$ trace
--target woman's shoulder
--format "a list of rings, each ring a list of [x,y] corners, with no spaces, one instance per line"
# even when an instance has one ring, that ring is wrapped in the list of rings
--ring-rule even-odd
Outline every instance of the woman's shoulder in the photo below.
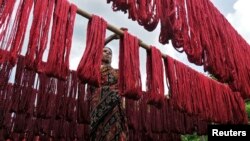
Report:
[[[119,69],[115,68],[113,68],[112,71],[115,77],[118,78],[119,74]]]

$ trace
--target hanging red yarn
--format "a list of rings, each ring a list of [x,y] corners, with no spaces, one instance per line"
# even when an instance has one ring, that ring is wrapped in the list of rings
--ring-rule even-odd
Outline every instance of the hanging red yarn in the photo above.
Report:
[[[229,123],[233,123],[235,118],[235,108],[241,109],[243,110],[236,110],[241,112],[236,115],[243,115],[237,119],[239,121],[236,123],[244,123],[246,122],[245,118],[246,112],[243,107],[242,98],[238,98],[234,103],[240,103],[239,105],[235,105],[230,101],[235,95],[227,86],[209,78],[208,78],[201,74],[196,72],[185,65],[169,57],[165,61],[166,75],[169,82],[170,88],[171,100],[175,108],[193,115],[199,114],[204,120],[225,124]],[[214,95],[216,92],[216,96]]]
[[[13,100],[12,107],[13,111],[15,111],[19,113],[32,114],[34,113],[30,113],[33,108],[34,103],[36,94],[34,93],[33,92],[34,84],[35,80],[36,72],[32,71],[30,71],[24,68],[24,58],[23,56],[19,56],[18,61],[15,78],[13,90],[14,90]]]
[[[0,90],[4,90],[8,83],[11,73],[13,66],[11,65],[7,62],[6,62],[2,64],[0,64]]]
[[[78,67],[77,70],[78,76],[83,83],[88,83],[91,85],[95,86],[99,86],[100,84],[101,73],[100,72],[101,63],[103,47],[104,47],[105,37],[107,25],[106,21],[101,18],[97,16],[93,15],[88,24],[87,31],[86,49],[82,57]]]
[[[148,103],[154,105],[159,108],[162,106],[164,97],[164,87],[163,76],[164,78],[163,71],[163,65],[162,61],[161,52],[156,48],[152,46],[151,47],[151,51],[150,49],[147,53],[147,64],[146,68],[147,74],[147,78],[146,82],[148,97],[149,95],[148,102]]]
[[[114,11],[121,10],[128,13],[129,17],[133,20],[135,20],[147,30],[153,30],[154,24],[155,26],[159,19],[161,23],[161,28],[159,38],[159,42],[163,44],[169,43],[171,41],[175,49],[180,52],[186,51],[189,62],[199,65],[204,65],[204,70],[214,75],[219,81],[228,83],[233,90],[241,92],[243,98],[250,98],[250,87],[249,83],[250,79],[249,62],[250,56],[248,55],[250,52],[249,45],[238,33],[220,12],[212,3],[211,1],[205,0],[191,0],[187,1],[183,0],[130,0],[126,1],[122,0],[107,0],[108,2],[113,1],[113,7]],[[119,5],[116,3],[123,3]]]
[[[138,129],[138,125],[137,121],[138,115],[137,116],[138,111],[137,111],[138,109],[136,101],[129,99],[125,99],[125,107],[126,113],[127,117],[126,115],[128,121],[127,122],[129,129],[136,130]]]
[[[29,17],[31,9],[33,4],[33,0],[21,0],[19,4],[16,16],[11,32],[10,39],[13,39],[13,41],[11,44],[9,60],[12,65],[15,65],[17,60],[18,54],[20,54],[22,47],[26,30]]]
[[[56,101],[57,95],[56,90],[57,92],[57,80],[54,78],[50,78],[44,74],[42,73],[41,72],[38,76],[39,82],[38,92],[37,101],[37,117],[40,118],[48,118],[55,117],[56,111],[55,105],[57,104]]]
[[[151,129],[153,133],[159,133],[163,132],[163,123],[162,125],[163,121],[163,118],[161,113],[163,112],[162,109],[164,108],[158,109],[155,107],[151,106],[150,109],[150,115],[152,118],[151,125]],[[164,101],[162,106],[163,107],[164,105]]]
[[[65,45],[66,51],[67,49],[67,53],[65,55],[65,65],[64,63],[65,71],[64,69],[65,73],[63,74],[67,74],[69,70],[69,59],[70,51],[72,43],[73,33],[74,29],[75,17],[76,19],[77,6],[73,4],[70,5],[70,10],[69,10],[67,22],[66,29]]]
[[[55,2],[54,0],[37,0],[34,5],[33,18],[30,33],[28,46],[25,58],[25,64],[29,69],[38,70],[38,63],[41,62],[42,62],[42,56],[47,44],[49,28],[52,15],[53,9]]]
[[[138,14],[139,15],[137,20],[140,25],[143,25],[144,28],[149,31],[153,31],[157,26],[159,21],[160,14],[159,5],[161,5],[161,1],[159,0],[154,0],[149,1],[145,0],[140,0],[142,1],[137,1],[138,6],[136,11]]]
[[[68,86],[69,88],[68,82],[69,84],[69,79],[66,80],[68,81],[65,81],[59,80],[57,84],[57,88],[56,103],[55,107],[56,111],[56,119],[64,119],[66,118],[67,108],[66,106],[68,106],[67,100],[68,98]]]
[[[0,127],[3,131],[5,129],[2,127],[7,127],[6,124],[5,120],[7,120],[7,119],[12,117],[8,117],[8,114],[10,113],[9,111],[11,103],[12,96],[13,92],[13,86],[12,84],[8,84],[5,88],[0,90],[0,120],[1,118]],[[1,133],[0,135],[0,140],[1,138]]]
[[[159,42],[163,44],[169,43],[169,41],[172,37],[174,35],[172,35],[173,33],[172,24],[171,22],[175,21],[171,19],[174,19],[172,18],[174,13],[173,12],[172,13],[174,4],[171,4],[175,1],[167,0],[161,0],[161,5],[159,5],[160,9],[159,8],[160,14],[160,19],[161,27],[159,38]],[[169,16],[166,16],[167,15]]]
[[[59,68],[63,70],[62,65],[63,67],[64,56],[65,58],[64,54],[67,53],[65,46],[64,47],[65,42],[66,26],[67,20],[67,16],[70,6],[69,2],[68,2],[65,0],[60,0],[56,2],[53,18],[52,32],[51,37],[49,52],[46,67],[46,73],[52,76],[55,76],[61,78],[60,75],[60,73],[57,68]]]
[[[230,117],[232,118],[231,123],[234,124],[243,124],[241,123],[247,124],[248,122],[248,117],[246,113],[246,109],[245,102],[242,98],[240,93],[236,92],[232,95],[234,96],[230,96],[230,100],[232,107],[232,111],[231,109],[232,115],[234,117]],[[229,88],[228,89],[229,91]],[[238,116],[235,116],[236,115]]]
[[[249,95],[250,87],[247,82],[250,80],[247,62],[245,62],[249,56],[243,54],[248,54],[249,50],[249,45],[245,43],[244,39],[238,34],[230,24],[218,10],[214,6],[210,1],[202,0],[191,0],[186,2],[187,10],[187,20],[184,22],[188,24],[188,29],[184,31],[185,40],[184,49],[188,56],[189,61],[199,65],[204,64],[204,70],[208,71],[214,75],[219,81],[229,83],[231,88],[235,90],[241,91],[242,96],[246,99]]]
[[[107,0],[107,3],[111,3],[111,1],[113,2],[112,7],[113,10],[116,11],[120,10],[124,12],[125,13],[127,13],[127,10],[129,6],[127,0],[111,0]]]
[[[149,112],[149,105],[147,105],[147,99],[146,92],[143,92],[143,96],[142,97],[139,101],[139,114],[138,112],[139,117],[138,118],[140,122],[138,123],[140,127],[141,126],[142,129],[140,130],[147,131],[151,130],[149,122],[150,122],[149,117],[150,117]]]
[[[140,72],[139,51],[139,46],[138,39],[135,37],[131,35],[126,31],[124,31],[124,34],[120,42],[119,62],[119,91],[120,95],[124,96],[131,99],[138,100],[141,96],[142,95],[141,91],[142,87],[141,80]]]
[[[8,43],[8,36],[9,36],[7,31],[10,30],[10,22],[11,16],[14,10],[13,9],[15,4],[15,0],[3,0],[0,4],[1,5],[0,12],[1,13],[0,20],[0,30],[1,28],[0,35],[0,64],[1,64],[6,61],[6,57],[8,57],[9,51],[8,53],[10,47]]]
[[[20,56],[18,59],[17,67],[16,72],[14,84],[12,87],[6,87],[8,89],[4,90],[11,96],[6,96],[5,102],[5,106],[4,106],[6,110],[5,112],[12,113],[10,112],[14,112],[16,113],[13,118],[14,120],[13,119],[14,124],[13,131],[19,133],[24,133],[25,130],[29,124],[29,122],[28,118],[32,116],[34,111],[35,98],[36,94],[33,92],[33,88],[35,79],[35,72],[29,71],[25,69],[24,68],[24,57]],[[6,116],[8,115],[4,114],[4,118],[8,117]]]
[[[82,82],[78,81],[78,90],[77,97],[78,95],[77,104],[77,109],[76,107],[77,115],[77,122],[80,124],[89,124],[90,122],[90,105],[89,96],[87,95],[91,94],[89,92],[89,88],[86,93],[85,87],[86,89],[86,85],[81,83]]]
[[[129,6],[128,9],[128,18],[132,19],[134,21],[138,19],[137,6],[137,2],[134,0],[128,0],[127,2]]]
[[[185,34],[191,38],[191,46],[193,49],[192,53],[188,50],[186,51],[188,55],[189,60],[197,64],[200,62],[198,58],[202,57],[204,64],[204,70],[208,71],[214,75],[219,81],[229,83],[231,88],[234,90],[240,91],[242,96],[245,98],[249,97],[250,86],[248,82],[250,81],[248,63],[244,60],[248,60],[249,56],[244,54],[250,53],[249,46],[246,42],[234,29],[231,25],[219,11],[210,1],[202,0],[196,1],[192,0],[187,2],[188,20],[189,28],[191,33],[190,37],[187,32]],[[202,51],[200,51],[199,46],[202,45]],[[193,56],[196,51],[196,57]],[[211,12],[206,12],[208,10]]]
[[[55,10],[53,20],[52,33],[50,47],[48,58],[46,66],[46,73],[49,75],[57,77],[61,79],[66,79],[68,75],[69,71],[69,56],[71,47],[71,43],[72,39],[74,22],[77,8],[75,5],[71,5],[71,7],[69,2],[65,0],[60,0],[56,2]]]
[[[0,3],[1,7],[0,12],[1,15],[0,20],[1,21],[0,24],[0,28],[1,28],[9,22],[10,18],[11,15],[13,11],[12,11],[14,7],[15,1],[16,0],[1,0]],[[1,37],[2,37],[2,33],[5,33],[1,31],[0,37]],[[0,38],[1,40],[2,38]],[[6,31],[6,28],[5,29]]]
[[[14,112],[18,112],[18,107],[20,100],[21,95],[22,97],[21,89],[22,91],[21,83],[22,85],[23,65],[24,58],[19,58],[18,61],[16,71],[15,77],[14,84],[13,92],[15,93],[15,97],[14,95],[12,99],[11,111]]]
[[[21,86],[21,92],[20,90],[21,96],[19,98],[18,112],[20,113],[33,114],[33,111],[32,111],[34,108],[36,94],[33,92],[34,84],[35,80],[36,72],[27,70],[28,69],[23,69],[22,79]]]
[[[127,13],[128,11],[129,16],[132,20],[136,20],[140,25],[144,26],[145,29],[149,31],[153,31],[157,26],[159,21],[159,19],[161,12],[160,8],[161,2],[160,0],[149,0],[151,1],[145,0],[127,0],[129,1],[123,0],[107,0],[107,4],[108,3],[114,2],[112,4],[112,9],[115,11],[122,11],[125,13]]]
[[[77,102],[76,95],[77,97],[78,80],[76,71],[71,71],[70,76],[71,77],[67,80],[71,81],[69,82],[68,91],[69,92],[68,97],[68,103],[66,109],[67,107],[67,111],[66,116],[67,121],[74,122],[76,122],[77,117],[76,110],[75,110],[77,107]]]
[[[13,128],[14,132],[19,133],[24,133],[25,131],[26,126],[24,126],[28,124],[26,124],[25,115],[26,114],[21,114],[17,113],[16,115],[15,113],[15,117],[14,121],[15,123]]]

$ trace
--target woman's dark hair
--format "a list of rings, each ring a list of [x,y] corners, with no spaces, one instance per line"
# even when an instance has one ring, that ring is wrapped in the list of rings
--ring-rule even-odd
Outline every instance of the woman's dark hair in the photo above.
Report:
[[[103,48],[108,48],[111,52],[112,54],[112,49],[111,48],[106,46],[106,47]]]

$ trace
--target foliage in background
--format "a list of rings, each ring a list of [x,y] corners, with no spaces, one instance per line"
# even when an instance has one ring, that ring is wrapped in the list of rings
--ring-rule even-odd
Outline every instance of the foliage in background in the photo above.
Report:
[[[191,135],[182,135],[181,138],[182,141],[208,141],[208,140],[207,136],[203,135],[205,136],[199,136],[195,133]]]
[[[247,101],[246,104],[246,111],[248,115],[248,121],[250,121],[250,101]]]

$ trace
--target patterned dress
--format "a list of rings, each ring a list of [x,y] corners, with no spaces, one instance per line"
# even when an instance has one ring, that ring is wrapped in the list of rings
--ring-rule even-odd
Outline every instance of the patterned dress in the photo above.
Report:
[[[90,135],[91,141],[126,141],[128,138],[127,133],[128,129],[126,123],[126,119],[123,110],[120,96],[118,94],[118,89],[117,85],[118,77],[118,70],[113,69],[111,66],[104,66],[101,70],[101,87],[97,88],[95,87],[91,87],[90,90],[91,94],[90,103],[91,111],[90,115],[91,121],[90,127],[91,127]]]

